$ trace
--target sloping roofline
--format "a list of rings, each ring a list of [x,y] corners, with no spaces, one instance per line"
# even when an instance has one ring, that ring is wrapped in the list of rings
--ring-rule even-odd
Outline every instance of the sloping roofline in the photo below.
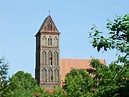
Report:
[[[42,29],[45,25],[46,21],[50,18],[52,21],[57,30],[57,32],[59,32],[54,22],[53,21],[53,20],[49,14],[44,20],[38,32],[41,32]]]

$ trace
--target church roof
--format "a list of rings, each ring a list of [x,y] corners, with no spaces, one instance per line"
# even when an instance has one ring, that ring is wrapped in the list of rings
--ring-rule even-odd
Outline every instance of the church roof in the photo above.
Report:
[[[86,59],[60,59],[60,72],[61,80],[64,81],[65,79],[65,75],[71,71],[69,70],[76,69],[83,69],[81,68],[86,69],[92,68],[90,66],[90,61],[92,60]],[[105,60],[101,59],[99,59],[100,62],[106,65],[106,64]]]
[[[52,17],[50,15],[46,17],[43,22],[39,30],[40,31],[41,31],[45,24],[48,18],[48,17]]]
[[[44,20],[38,32],[44,32],[45,31],[46,33],[45,26],[47,29],[47,27],[49,20],[51,21],[52,25],[53,29],[54,28],[56,29],[51,31],[58,32],[58,30],[55,25],[53,21],[53,20],[49,14]]]

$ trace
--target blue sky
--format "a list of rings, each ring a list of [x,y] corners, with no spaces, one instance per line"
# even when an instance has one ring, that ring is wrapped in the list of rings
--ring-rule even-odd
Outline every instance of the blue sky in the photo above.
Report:
[[[116,59],[115,55],[115,51],[104,52],[104,53],[100,52],[98,53],[95,48],[94,50],[92,47],[90,43],[90,38],[89,40],[88,35],[91,30],[90,30],[94,23],[101,31],[103,31],[103,35],[107,35],[107,31],[105,28],[107,19],[109,19],[113,20],[116,14],[122,16],[128,13],[129,13],[129,0],[75,0],[0,0],[0,57],[5,56],[6,60],[9,64],[9,74],[10,76],[20,70],[31,73],[34,78],[35,62],[35,36],[34,36],[37,32],[46,16],[48,16],[48,10],[50,10],[50,14],[56,26],[61,33],[60,36],[60,57],[63,58],[73,58],[90,59],[92,55],[93,57],[106,60],[107,64]]]

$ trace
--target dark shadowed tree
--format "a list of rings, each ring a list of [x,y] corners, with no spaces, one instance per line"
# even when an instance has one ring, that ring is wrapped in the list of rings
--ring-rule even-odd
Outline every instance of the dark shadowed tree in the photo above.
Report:
[[[92,59],[90,64],[92,68],[87,70],[92,76],[93,74],[93,85],[94,93],[95,93],[94,97],[126,97],[122,95],[124,95],[128,96],[129,94],[127,91],[129,90],[129,87],[127,87],[129,76],[129,66],[127,66],[117,65],[116,63],[112,63],[108,65],[110,66],[106,66],[99,62],[100,61],[96,59]]]
[[[5,64],[5,61],[2,57],[0,60],[0,96],[2,97],[6,97],[8,94],[8,90],[9,90],[7,76],[8,66],[6,62]]]

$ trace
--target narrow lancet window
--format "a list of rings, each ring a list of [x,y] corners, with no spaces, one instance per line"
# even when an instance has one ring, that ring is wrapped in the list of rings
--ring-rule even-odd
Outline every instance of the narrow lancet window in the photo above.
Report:
[[[58,46],[58,38],[56,36],[54,39],[54,46]]]
[[[44,55],[42,55],[43,57],[43,65],[46,65],[47,63],[46,64],[47,60],[47,56],[45,50],[42,54]]]
[[[57,66],[58,64],[58,52],[54,52],[54,65]]]
[[[48,20],[48,31],[52,31],[52,25],[51,20]]]
[[[52,59],[52,52],[48,52],[48,65],[52,65],[53,64]]]
[[[42,71],[43,73],[43,82],[46,82],[47,80],[47,73],[45,68],[44,67]]]
[[[52,38],[53,37],[49,36],[48,41],[48,46],[52,46]]]

